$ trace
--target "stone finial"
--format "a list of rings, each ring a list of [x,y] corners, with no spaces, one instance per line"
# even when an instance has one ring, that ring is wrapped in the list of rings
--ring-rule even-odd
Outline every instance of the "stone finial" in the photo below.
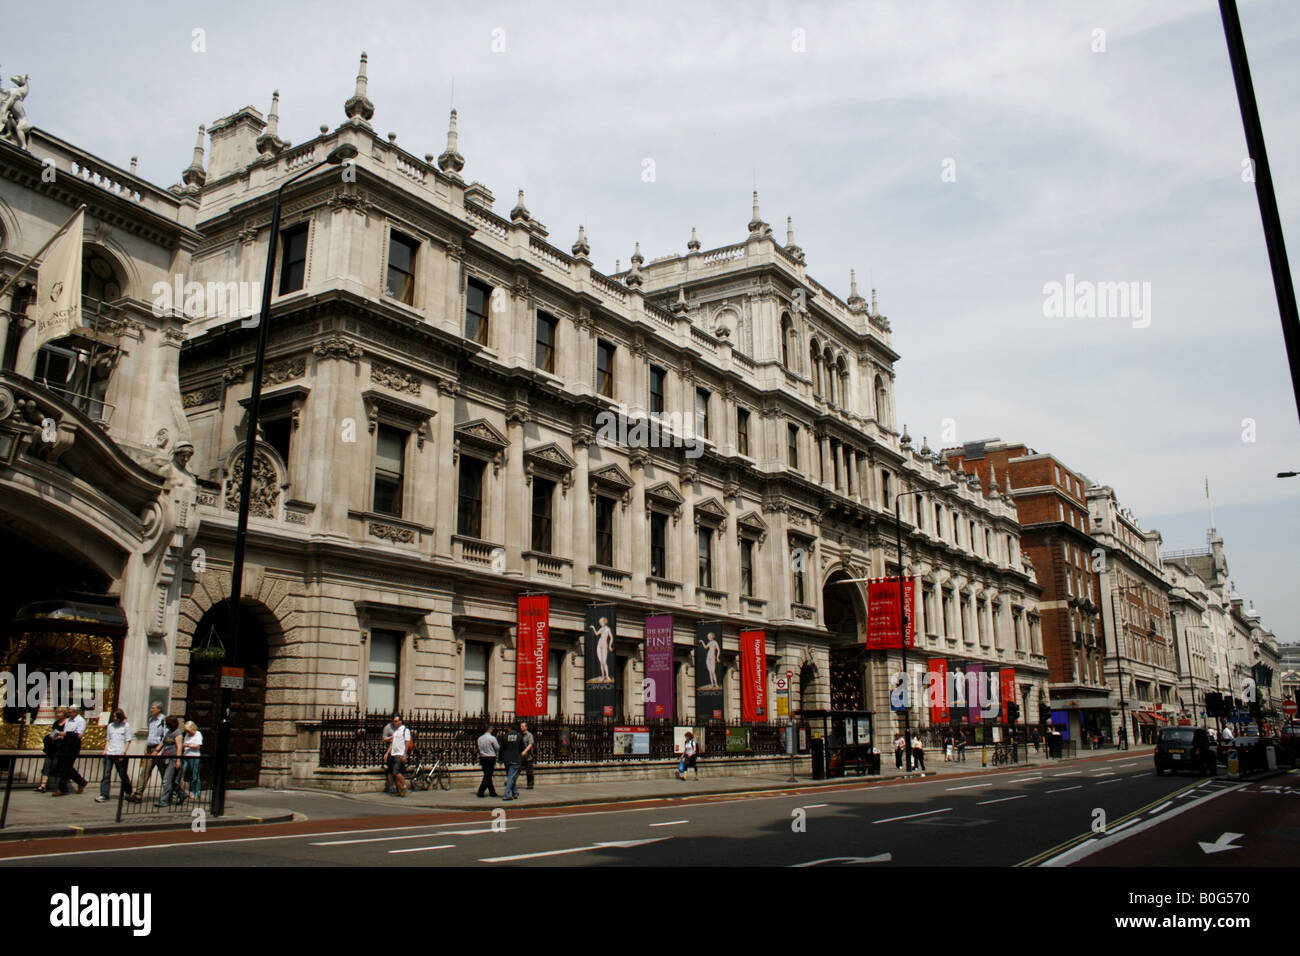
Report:
[[[679,286],[678,295],[670,306],[670,311],[676,315],[685,315],[688,310],[688,304],[684,294],[684,287]]]
[[[643,278],[641,274],[641,265],[644,261],[639,248],[639,242],[636,242],[634,253],[631,259],[631,266],[627,276],[624,279],[626,285],[633,287],[640,287],[643,283]]]
[[[205,184],[206,174],[203,166],[204,150],[204,138],[207,130],[204,125],[199,125],[198,131],[191,164],[182,173],[182,180],[186,186],[196,189],[200,188]]]
[[[590,248],[585,231],[585,226],[580,225],[577,239],[571,248],[572,253],[576,258],[589,260],[590,252]]]
[[[928,445],[928,439],[924,434],[921,448],[919,449],[919,453],[924,457],[929,458],[933,453],[931,449]]]
[[[518,189],[517,202],[510,213],[510,219],[514,222],[530,222],[531,216],[524,203],[524,190]]]
[[[877,302],[877,293],[875,288],[873,287],[871,291],[871,314],[874,316],[879,317],[879,312]]]
[[[900,440],[900,446],[905,450],[910,450],[912,443],[912,439],[909,434],[907,426],[905,423]]]
[[[796,244],[792,224],[792,217],[787,216],[787,228],[786,251],[793,258],[799,262],[804,262],[804,254],[802,249]]]
[[[859,295],[856,279],[856,274],[855,270],[851,270],[850,294],[847,300],[847,304],[851,312],[866,312],[866,301]]]
[[[698,240],[696,228],[692,226],[691,236],[687,244],[688,250],[692,252],[698,252],[701,247],[700,241]]]
[[[288,144],[278,136],[278,111],[279,95],[278,90],[273,92],[273,97],[267,124],[265,130],[255,142],[259,153],[265,155],[269,153],[273,157],[279,154]]]
[[[755,189],[753,193],[752,218],[748,225],[749,231],[751,237],[761,237],[770,236],[771,232],[770,226],[761,219],[757,194]]]
[[[130,171],[133,176],[137,172],[138,156],[132,156],[130,162]]]
[[[324,135],[328,134],[329,130],[329,124],[320,124],[319,128],[320,134]]]
[[[375,110],[374,104],[367,96],[367,54],[363,51],[360,57],[359,71],[357,75],[354,95],[345,102],[345,113],[348,118],[356,122],[367,122],[373,117]]]
[[[458,150],[457,111],[452,109],[450,114],[446,148],[438,158],[439,169],[450,175],[459,174],[464,167],[465,160]]]

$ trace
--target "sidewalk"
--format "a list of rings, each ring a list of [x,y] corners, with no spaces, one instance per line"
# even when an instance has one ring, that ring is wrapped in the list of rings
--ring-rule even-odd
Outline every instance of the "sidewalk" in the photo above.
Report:
[[[1019,776],[1048,767],[1066,769],[1083,763],[1123,759],[1142,759],[1149,768],[1153,748],[1145,747],[1122,751],[1111,749],[1081,752],[1078,758],[1048,759],[1043,753],[1012,764],[992,766],[992,747],[988,748],[989,765],[982,768],[980,747],[969,747],[966,762],[944,762],[939,752],[926,752],[926,771],[896,770],[891,759],[883,765],[880,776],[850,776],[818,780],[811,779],[807,757],[797,761],[797,782],[791,782],[788,770],[757,775],[726,776],[713,772],[707,759],[701,759],[699,780],[689,773],[685,782],[676,778],[676,765],[665,764],[663,779],[588,783],[547,783],[544,774],[537,774],[536,789],[529,791],[522,773],[518,779],[519,799],[512,804],[521,809],[653,800],[772,791],[885,785],[901,781],[996,773]],[[449,791],[409,791],[404,799],[381,792],[348,795],[349,799],[371,804],[426,811],[431,809],[476,810],[502,805],[501,796],[478,798],[476,792],[480,774],[471,778],[459,778]],[[499,767],[493,778],[498,795],[504,793],[504,774]]]
[[[27,788],[16,788],[11,792],[5,828],[0,830],[0,841],[81,836],[89,834],[148,832],[159,830],[190,830],[197,820],[185,805],[148,814],[133,813],[116,823],[117,798],[101,804],[93,802],[99,787],[91,785],[82,795],[73,791],[65,796],[56,798]],[[282,807],[268,807],[244,798],[258,791],[232,791],[228,791],[225,816],[217,818],[205,813],[201,821],[206,828],[262,823],[287,822],[294,819],[294,810]]]

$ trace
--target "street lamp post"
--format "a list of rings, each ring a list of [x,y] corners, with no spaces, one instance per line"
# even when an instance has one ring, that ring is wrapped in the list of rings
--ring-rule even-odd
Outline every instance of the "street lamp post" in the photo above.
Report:
[[[338,165],[357,157],[358,151],[354,145],[344,143],[334,148],[327,157],[285,180],[277,189],[270,227],[268,251],[258,323],[258,338],[247,418],[237,523],[232,566],[228,657],[232,662],[236,660],[239,640],[239,609],[242,597],[242,579],[244,567],[255,449],[259,419],[262,380],[268,339],[271,299],[283,193],[287,186],[326,165]],[[223,816],[231,735],[231,688],[222,686],[221,703],[215,759],[211,812],[215,817]]]
[[[1111,589],[1112,621],[1116,639],[1116,659],[1119,683],[1121,720],[1120,727],[1123,743],[1123,749],[1128,750],[1128,740],[1126,710],[1126,703],[1124,689],[1125,684],[1122,667],[1123,654],[1121,648],[1120,625],[1116,611],[1115,596],[1118,590],[1126,590],[1125,588]]]

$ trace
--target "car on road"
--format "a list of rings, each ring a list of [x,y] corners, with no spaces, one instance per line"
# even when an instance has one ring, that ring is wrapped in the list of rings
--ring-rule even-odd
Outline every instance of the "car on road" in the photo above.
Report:
[[[1190,771],[1212,776],[1216,771],[1217,755],[1204,728],[1180,726],[1161,728],[1154,753],[1155,773],[1160,777],[1167,771]]]

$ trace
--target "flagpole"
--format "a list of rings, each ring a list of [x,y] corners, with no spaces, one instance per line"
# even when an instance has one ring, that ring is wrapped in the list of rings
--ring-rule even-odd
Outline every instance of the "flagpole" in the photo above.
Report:
[[[53,236],[32,256],[26,262],[6,283],[0,290],[0,300],[4,297],[18,280],[47,250],[69,227],[77,216],[86,210],[86,204],[79,205]]]

